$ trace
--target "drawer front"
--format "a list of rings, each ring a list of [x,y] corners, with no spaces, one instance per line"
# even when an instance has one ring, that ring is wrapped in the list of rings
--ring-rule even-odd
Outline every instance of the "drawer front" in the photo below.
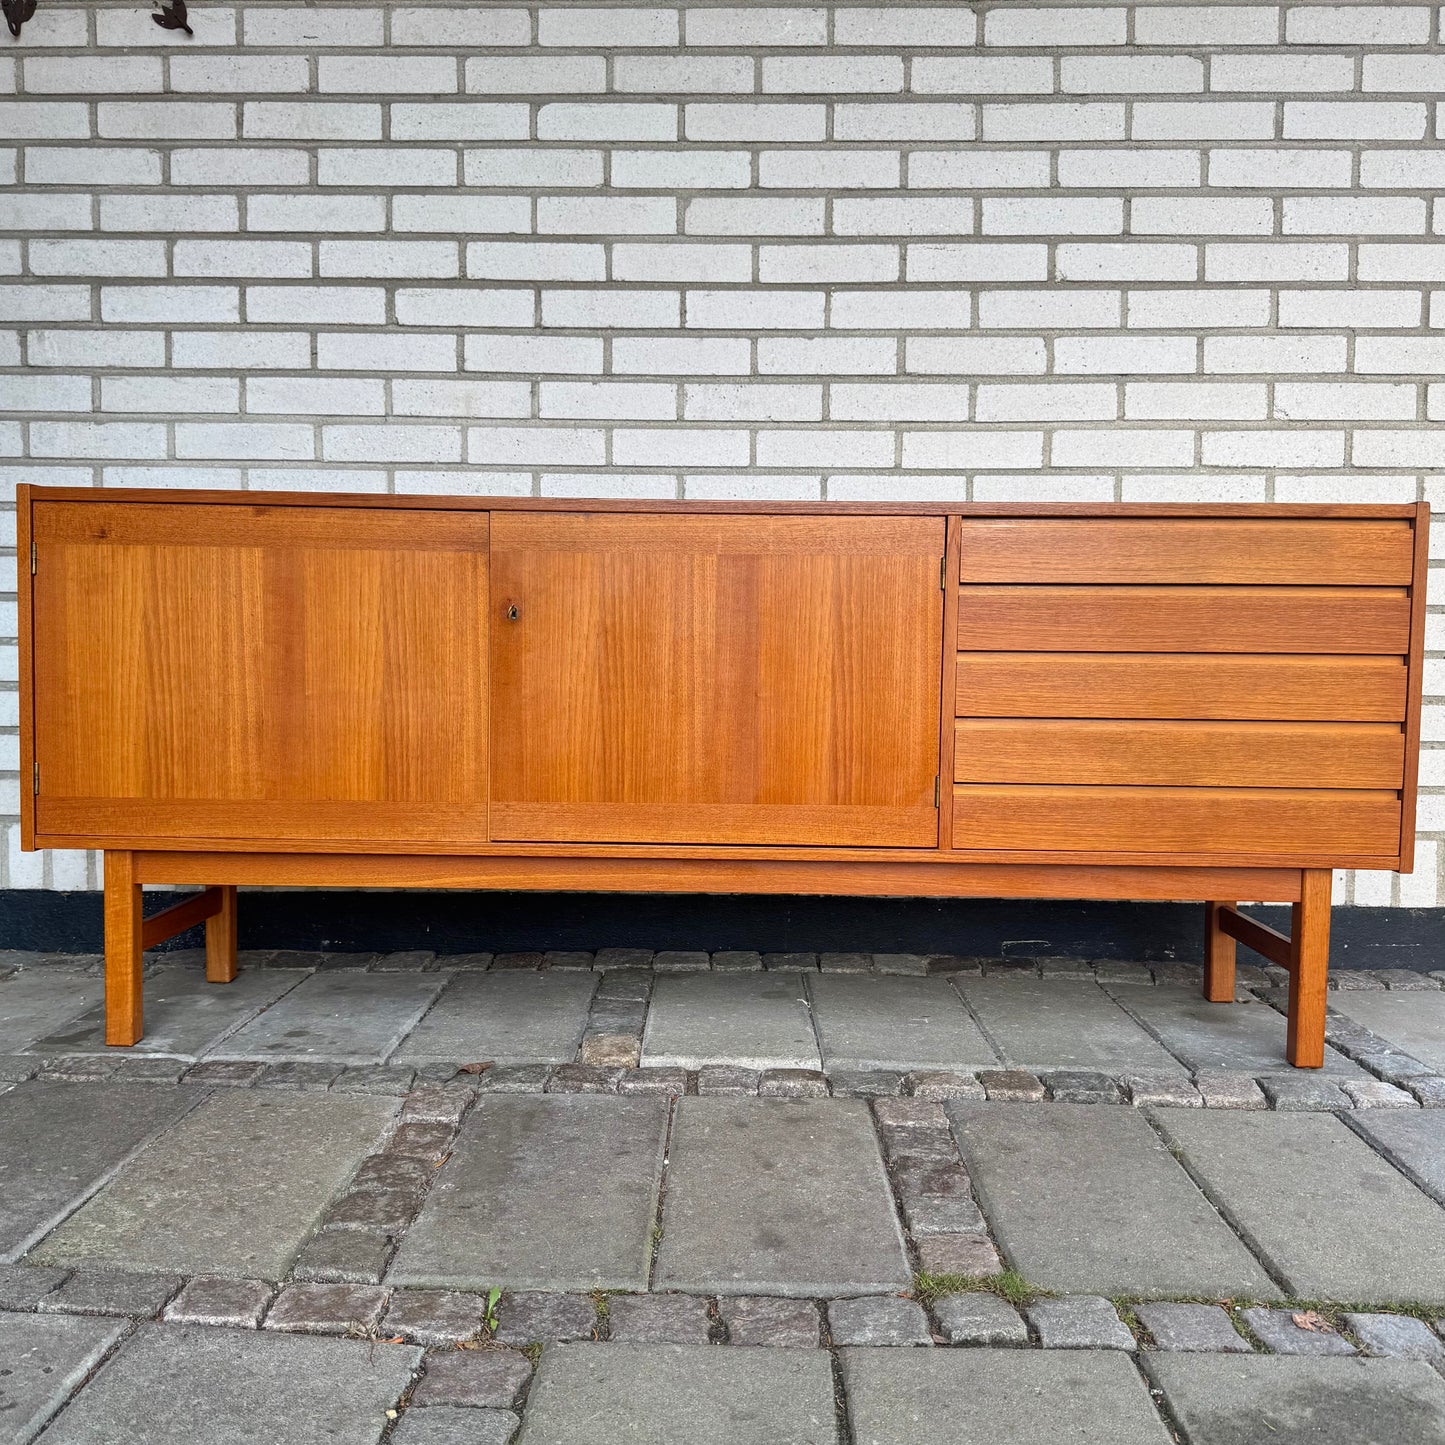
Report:
[[[1396,724],[1365,724],[1049,719],[966,719],[956,723],[955,782],[989,782],[1293,788],[1308,787],[1397,789],[1403,780],[1403,734]]]
[[[966,517],[960,525],[953,757],[953,849],[1229,855],[1316,866],[1338,859],[1390,861],[1400,856],[1413,788],[1409,662],[1415,616],[1416,521],[1412,518],[1192,517]]]
[[[1072,519],[994,518],[963,521],[961,536],[961,581],[968,583],[1011,582],[1178,583],[1409,586],[1412,573],[1412,528],[1409,520],[1076,518]]]
[[[1181,718],[1401,722],[1406,714],[1407,672],[1404,656],[1341,656],[1157,653],[967,652],[957,657],[956,710],[958,717],[1031,718],[1047,714],[1083,718]]]
[[[954,846],[1011,850],[1201,854],[1314,854],[1339,857],[1390,855],[1398,846],[1402,804],[1396,791],[1378,790],[1003,786],[960,785],[954,790]]]

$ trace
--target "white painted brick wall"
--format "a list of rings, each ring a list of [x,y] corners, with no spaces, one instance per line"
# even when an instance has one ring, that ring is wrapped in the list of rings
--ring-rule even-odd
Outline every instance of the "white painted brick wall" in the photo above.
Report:
[[[618,5],[192,3],[193,39],[157,28],[142,5],[46,1],[0,57],[0,483],[243,488],[605,497],[1445,502],[1445,51],[1438,4],[1097,3]],[[1419,856],[1413,875],[1341,877],[1338,896],[1363,904],[1445,905],[1445,609],[1431,613]],[[1,885],[94,887],[93,859],[18,854],[16,775],[0,773]],[[0,596],[0,748],[14,748],[15,607]]]

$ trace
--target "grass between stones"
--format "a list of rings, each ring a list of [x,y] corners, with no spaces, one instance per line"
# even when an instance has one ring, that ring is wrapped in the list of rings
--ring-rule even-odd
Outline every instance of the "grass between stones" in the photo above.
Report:
[[[1031,1285],[1015,1270],[1007,1269],[996,1274],[978,1277],[958,1274],[932,1274],[921,1271],[914,1274],[912,1294],[926,1308],[945,1295],[968,1292],[992,1292],[1016,1307],[1024,1307],[1039,1299],[1052,1297],[1052,1292]]]

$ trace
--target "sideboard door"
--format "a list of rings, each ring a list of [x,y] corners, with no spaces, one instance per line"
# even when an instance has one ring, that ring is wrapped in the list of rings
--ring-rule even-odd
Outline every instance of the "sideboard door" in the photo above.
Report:
[[[423,510],[221,504],[36,501],[33,517],[37,562],[33,591],[35,733],[39,771],[36,834],[58,846],[68,839],[224,847],[238,841],[367,848],[485,840],[487,515]]]
[[[943,518],[496,513],[492,533],[492,834],[493,840],[936,847],[944,524]]]

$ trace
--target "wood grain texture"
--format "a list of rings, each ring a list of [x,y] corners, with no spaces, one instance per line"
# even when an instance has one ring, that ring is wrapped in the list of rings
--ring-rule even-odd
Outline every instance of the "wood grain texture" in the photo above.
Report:
[[[961,588],[958,641],[960,650],[1272,653],[1405,654],[1409,643],[1410,599],[1404,588],[1218,587],[971,585]]]
[[[144,1032],[142,991],[143,943],[142,890],[136,871],[135,855],[128,851],[106,851],[103,867],[105,1041],[107,1045],[128,1046],[138,1041]]]
[[[1233,908],[1235,904],[1210,899],[1205,905],[1205,958],[1203,984],[1203,996],[1208,1002],[1233,1003],[1235,996],[1237,968],[1237,953],[1235,940],[1223,931],[1219,925],[1222,912]]]
[[[486,516],[466,515],[436,519],[397,511],[380,515],[314,508],[296,530],[287,525],[297,513],[176,503],[166,506],[44,504],[36,507],[39,568],[35,583],[36,727],[42,782],[36,821],[41,832],[164,837],[266,833],[305,842],[334,837],[384,838],[415,828],[424,836],[480,841],[486,837]]]
[[[151,883],[189,884],[205,879],[246,886],[478,888],[572,891],[631,891],[875,896],[1024,897],[1196,900],[1223,894],[1267,901],[1295,901],[1301,892],[1299,868],[1134,865],[941,863],[927,855],[866,861],[807,861],[755,856],[735,859],[655,857],[460,857],[180,851],[136,854],[141,879]]]
[[[32,534],[32,498],[35,488],[28,484],[19,484],[16,489],[18,669],[19,694],[20,830],[22,850],[36,848],[35,801],[33,786],[35,758],[32,579],[29,562]]]
[[[1327,856],[1357,853],[1387,854],[1397,845],[1400,805],[1396,792],[1379,790],[1081,787],[958,785],[954,793],[956,847],[1089,850],[1127,848],[1158,853],[1320,853]]]
[[[956,680],[956,713],[961,717],[1043,717],[1265,720],[1317,720],[1399,722],[1406,718],[1408,673],[1403,657],[1162,653],[960,652]]]
[[[510,515],[495,518],[492,530],[493,626],[492,838],[504,840],[937,846],[934,782],[938,767],[944,525],[935,520],[640,518]]]
[[[1322,1068],[1324,1061],[1329,946],[1331,921],[1331,872],[1326,869],[1309,869],[1303,873],[1301,899],[1292,908],[1291,953],[1288,1008],[1287,1057],[1292,1065],[1303,1068]]]
[[[1287,969],[1293,966],[1293,948],[1291,938],[1239,911],[1232,904],[1222,910],[1218,920],[1219,930],[1228,937],[1242,943],[1274,964]]]
[[[1307,788],[1399,788],[1403,777],[1403,734],[1398,724],[1368,724],[1050,719],[969,719],[957,723],[954,778],[956,782],[993,782]]]
[[[1414,867],[1420,734],[1426,621],[1427,586],[1429,573],[1429,506],[1421,502],[1414,523],[1410,639],[1407,662],[1410,681],[1405,719],[1405,775],[1402,787],[1402,811],[1398,871],[1409,874]]]
[[[961,519],[953,517],[947,523],[946,550],[941,585],[944,594],[942,624],[943,632],[938,783],[938,847],[945,851],[952,847],[952,808],[944,805],[944,782],[953,776],[956,730],[954,724],[958,691],[959,654],[949,640],[957,636],[958,587],[950,580],[957,576]]]
[[[222,885],[216,889],[220,896],[219,908],[207,919],[205,932],[206,978],[210,983],[227,983],[235,980],[238,970],[237,948],[238,938],[238,896],[236,886]]]
[[[142,927],[142,946],[149,950],[169,938],[211,918],[222,909],[222,897],[220,888],[207,888],[202,892],[146,917]]]
[[[1414,518],[1416,504],[1059,502],[1055,503],[911,502],[752,502],[743,500],[588,500],[584,504],[590,514],[616,513],[862,516],[866,515],[915,516],[1088,517],[1219,517]],[[266,491],[241,493],[214,489],[196,489],[184,495],[197,503],[240,506],[341,507],[375,510],[401,509],[467,512],[577,512],[577,500],[428,494],[333,493]],[[52,500],[95,501],[96,490],[88,487],[34,487],[36,496]],[[124,492],[126,502],[174,504],[178,496],[174,490],[138,488]]]
[[[1412,528],[1407,520],[1302,520],[1277,518],[1168,519],[965,519],[962,529],[960,577],[964,583],[1186,583],[1408,586],[1412,575]]]

